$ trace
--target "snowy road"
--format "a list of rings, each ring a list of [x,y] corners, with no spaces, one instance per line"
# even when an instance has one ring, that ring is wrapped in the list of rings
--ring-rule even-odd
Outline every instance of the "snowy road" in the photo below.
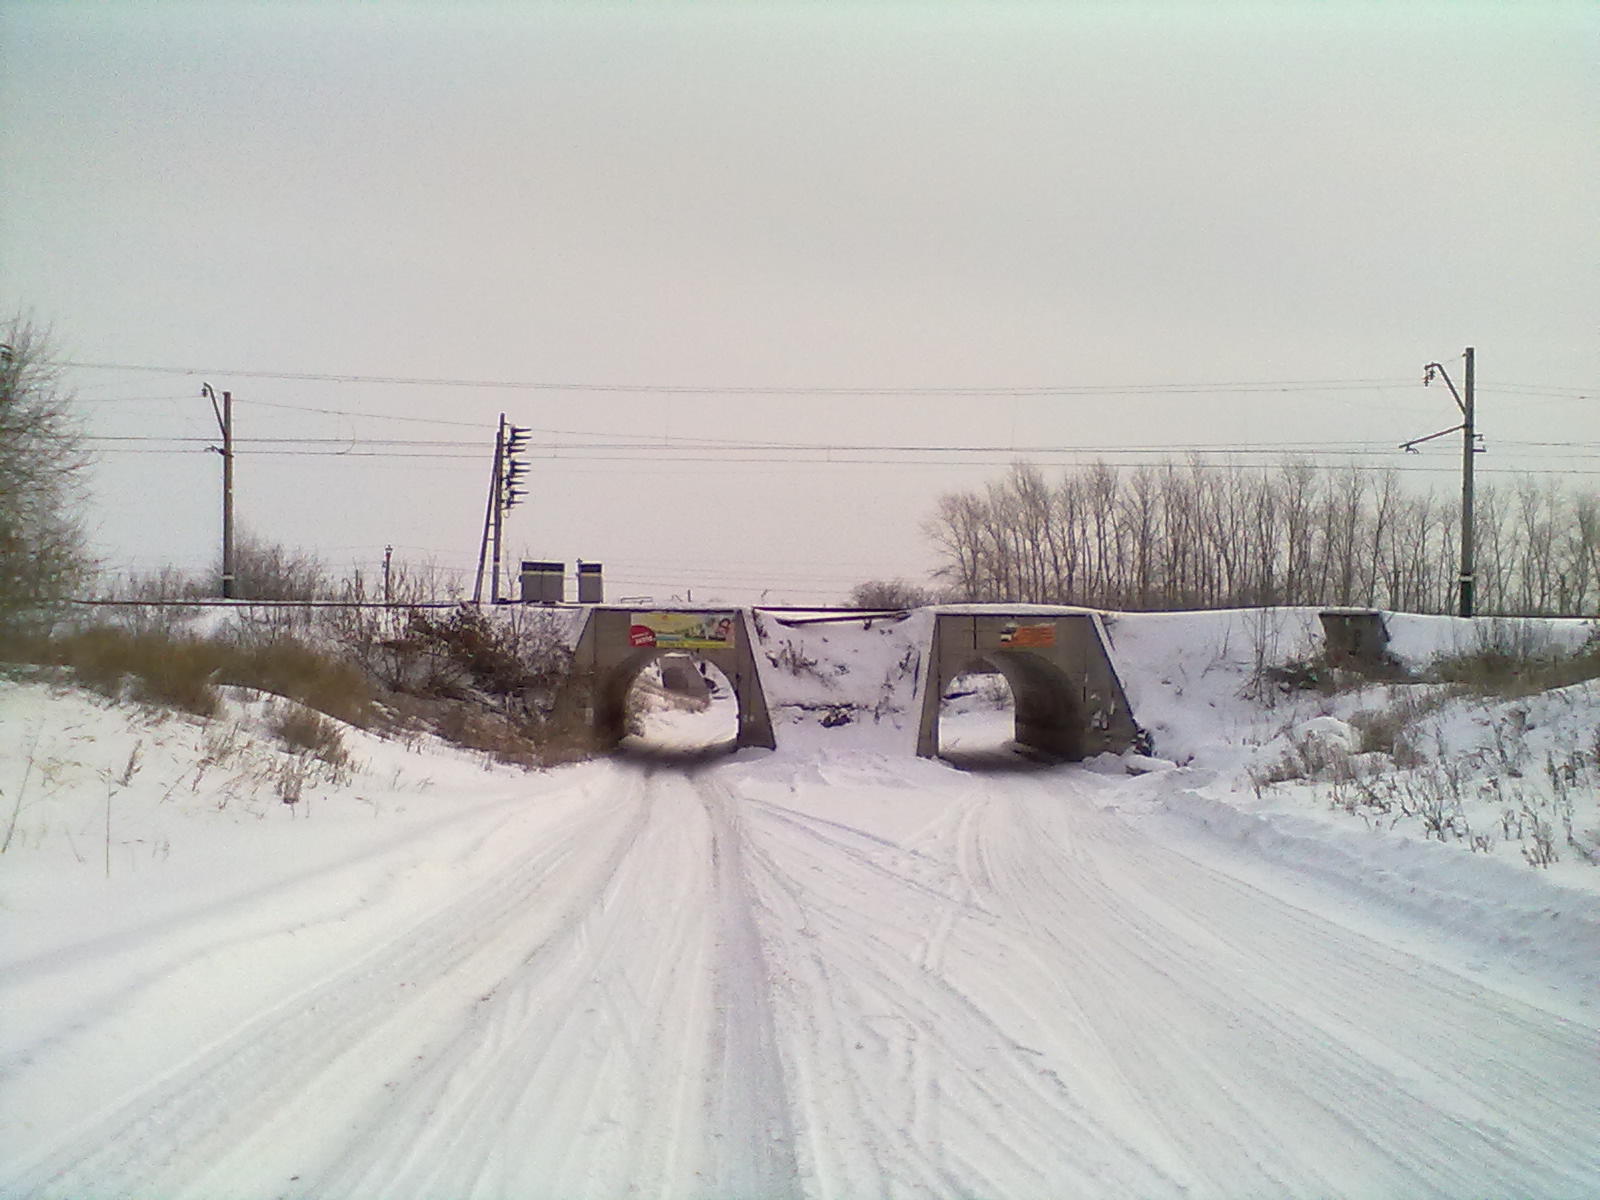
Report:
[[[614,760],[531,780],[530,794],[491,799],[414,834],[235,898],[196,906],[98,945],[12,964],[0,1000],[41,1017],[25,1052],[6,1060],[4,1197],[404,1197],[1311,1196],[1578,1196],[1600,1192],[1596,1012],[1462,972],[1307,889],[1269,887],[1199,840],[1160,838],[1107,803],[1125,783],[1076,769],[965,774],[927,763],[752,758],[686,769]],[[61,1099],[52,1080],[85,1055],[106,1059],[95,1095]]]

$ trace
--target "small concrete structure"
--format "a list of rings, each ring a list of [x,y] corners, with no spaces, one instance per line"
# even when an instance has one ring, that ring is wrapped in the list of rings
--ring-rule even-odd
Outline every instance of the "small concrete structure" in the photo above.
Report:
[[[579,561],[577,568],[577,598],[579,604],[602,604],[604,600],[603,568],[601,563]]]
[[[564,581],[565,563],[523,560],[520,567],[520,599],[523,604],[561,604],[564,600]]]
[[[626,734],[626,696],[637,674],[651,661],[661,656],[689,653],[716,666],[733,686],[739,711],[736,745],[775,748],[774,732],[755,661],[744,611],[735,609],[656,609],[593,607],[575,647],[573,665],[574,683],[587,689],[591,698],[592,728],[601,748],[614,747]]]
[[[1098,615],[1092,612],[996,611],[985,606],[980,612],[937,611],[916,752],[926,757],[938,756],[940,703],[953,678],[977,668],[993,667],[1009,682],[1015,702],[1015,740],[1023,745],[1063,759],[1079,760],[1104,751],[1121,752],[1132,748],[1139,732],[1106,648]]]
[[[1324,655],[1329,663],[1338,666],[1377,668],[1391,665],[1387,649],[1390,639],[1382,611],[1367,609],[1327,609],[1318,614],[1325,634]]]
[[[674,652],[662,655],[659,664],[663,689],[700,702],[708,699],[712,690],[708,681],[698,668],[691,654]]]

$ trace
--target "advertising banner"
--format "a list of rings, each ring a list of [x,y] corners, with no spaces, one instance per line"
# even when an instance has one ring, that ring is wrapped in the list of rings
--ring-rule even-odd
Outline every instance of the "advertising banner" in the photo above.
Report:
[[[1000,645],[1018,648],[1043,648],[1055,646],[1055,623],[1037,623],[1031,624],[1008,625],[1001,631]]]
[[[732,612],[717,613],[646,612],[633,614],[629,634],[630,645],[635,648],[708,649],[730,649],[734,647],[734,623],[738,615]]]

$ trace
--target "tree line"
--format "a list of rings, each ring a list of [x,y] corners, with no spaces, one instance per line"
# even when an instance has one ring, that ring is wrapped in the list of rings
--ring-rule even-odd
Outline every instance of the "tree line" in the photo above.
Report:
[[[87,462],[78,426],[70,412],[70,395],[60,387],[57,371],[50,365],[47,338],[20,315],[0,323],[0,633],[27,622],[83,585],[92,571],[82,550],[83,534],[75,513],[81,502],[83,477]]]
[[[1020,464],[980,489],[944,494],[925,527],[942,561],[936,575],[954,600],[1077,604],[1119,610],[1181,609],[1291,605],[1357,605],[1412,612],[1455,612],[1460,548],[1460,496],[1410,492],[1395,470],[1353,466],[1329,472],[1302,458],[1289,458],[1266,470],[1197,458],[1124,468],[1102,462],[1068,469],[1053,483],[1033,466]],[[1588,615],[1600,604],[1600,496],[1527,475],[1508,487],[1478,486],[1475,501],[1476,609],[1484,614]]]

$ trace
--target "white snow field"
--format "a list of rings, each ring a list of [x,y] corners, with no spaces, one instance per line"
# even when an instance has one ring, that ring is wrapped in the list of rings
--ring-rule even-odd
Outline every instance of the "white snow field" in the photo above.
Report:
[[[1297,728],[1345,720],[1322,700],[1245,701],[1246,614],[1111,620],[1123,682],[1164,757],[964,770],[910,756],[904,704],[828,729],[770,677],[780,749],[678,759],[629,746],[619,757],[534,774],[483,766],[464,752],[346,732],[356,769],[309,783],[294,807],[280,802],[260,697],[232,692],[226,719],[167,717],[38,683],[0,683],[0,821],[11,825],[0,877],[0,1197],[177,1198],[764,1197],[1585,1197],[1600,1192],[1600,869],[1567,855],[1550,870],[1350,814],[1301,785],[1257,796],[1245,776]],[[886,671],[910,633],[905,626],[798,634],[815,660]],[[645,743],[728,735],[724,710],[657,713]],[[1580,685],[1538,721],[1569,740],[1600,727],[1600,697]],[[1476,717],[1445,709],[1440,752],[1464,754]],[[992,717],[949,714],[946,744],[980,740]],[[1307,637],[1305,614],[1287,614],[1281,637]]]

